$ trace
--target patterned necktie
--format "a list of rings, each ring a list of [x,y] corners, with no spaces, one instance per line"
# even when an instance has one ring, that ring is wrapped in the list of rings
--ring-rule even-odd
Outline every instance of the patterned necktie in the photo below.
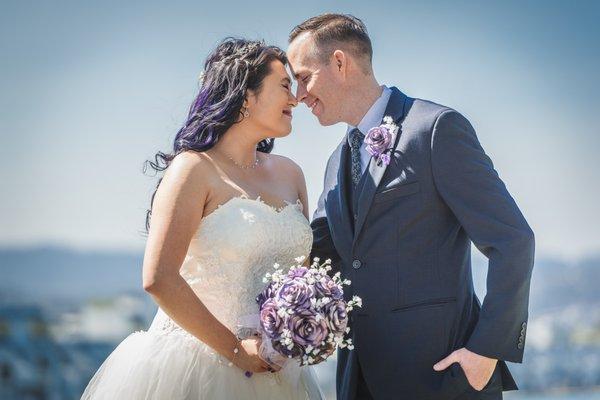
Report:
[[[350,133],[350,139],[351,161],[351,173],[352,181],[355,188],[360,179],[362,174],[361,171],[361,161],[360,148],[364,140],[365,136],[358,128],[354,128]]]

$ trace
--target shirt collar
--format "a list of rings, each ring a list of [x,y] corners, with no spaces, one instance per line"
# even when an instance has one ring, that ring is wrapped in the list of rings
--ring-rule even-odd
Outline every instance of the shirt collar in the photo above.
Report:
[[[375,101],[359,123],[357,127],[365,136],[371,128],[381,125],[387,105],[392,91],[387,86],[383,85],[381,86],[383,90],[379,98]],[[346,135],[349,144],[350,142],[350,137],[349,133],[356,127],[348,124]]]

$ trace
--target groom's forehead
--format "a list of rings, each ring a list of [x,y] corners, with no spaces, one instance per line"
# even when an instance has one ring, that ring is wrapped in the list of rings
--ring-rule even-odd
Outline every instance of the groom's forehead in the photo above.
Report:
[[[291,64],[295,67],[298,68],[308,63],[309,59],[310,59],[314,52],[314,39],[309,33],[305,33],[300,35],[291,42],[288,48],[287,54]]]
[[[288,65],[291,75],[294,79],[299,80],[302,76],[300,75],[310,72],[311,68],[314,63],[311,60],[309,55],[305,54],[304,55],[300,54],[297,54],[292,57],[290,57]]]
[[[294,65],[293,65],[291,60],[288,62],[287,69],[289,73],[291,77],[292,76],[294,80],[299,80],[301,69],[302,69],[298,64]]]

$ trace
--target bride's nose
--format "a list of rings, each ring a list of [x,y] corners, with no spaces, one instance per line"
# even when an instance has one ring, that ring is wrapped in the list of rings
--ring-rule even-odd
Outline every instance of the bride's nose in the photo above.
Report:
[[[288,104],[292,107],[296,107],[298,105],[298,101],[294,95],[292,94],[290,94]]]

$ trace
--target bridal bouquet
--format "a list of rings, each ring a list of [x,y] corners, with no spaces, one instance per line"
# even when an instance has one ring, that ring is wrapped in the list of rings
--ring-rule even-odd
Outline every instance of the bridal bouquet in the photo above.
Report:
[[[260,313],[259,319],[263,337],[261,353],[268,362],[281,366],[290,358],[298,359],[301,365],[311,365],[320,363],[329,357],[337,347],[353,349],[352,339],[345,339],[344,335],[350,331],[348,325],[348,313],[355,307],[361,307],[362,301],[357,295],[347,302],[343,299],[343,285],[350,285],[350,280],[342,280],[338,271],[332,278],[328,274],[331,269],[331,262],[328,258],[322,265],[319,258],[314,258],[312,266],[302,266],[305,257],[295,258],[299,265],[291,266],[286,273],[277,263],[273,273],[267,273],[263,279],[267,286],[256,298]]]

